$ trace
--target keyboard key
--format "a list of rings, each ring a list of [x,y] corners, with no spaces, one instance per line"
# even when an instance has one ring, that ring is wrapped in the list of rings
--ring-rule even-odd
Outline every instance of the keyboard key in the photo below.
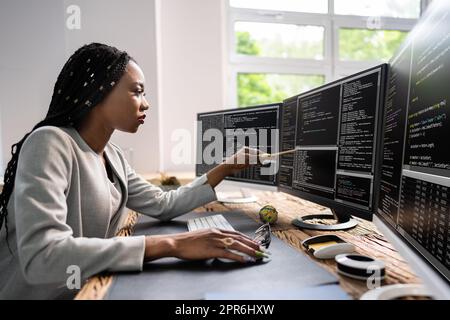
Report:
[[[187,224],[188,228],[189,231],[193,231],[197,230],[215,228],[226,230],[234,231],[235,230],[231,225],[226,219],[224,216],[219,214],[220,215],[216,215],[203,217],[193,219],[189,219]]]

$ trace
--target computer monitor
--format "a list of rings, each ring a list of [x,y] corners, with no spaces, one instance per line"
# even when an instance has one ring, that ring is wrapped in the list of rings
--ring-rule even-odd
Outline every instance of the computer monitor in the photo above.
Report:
[[[450,112],[449,108],[450,96],[450,2],[434,0],[390,63],[390,67],[384,121],[384,144],[378,209],[374,218],[374,222],[408,262],[434,294],[436,298],[450,299],[450,154],[448,144],[450,133]]]
[[[199,176],[207,172],[244,146],[256,148],[266,153],[277,153],[279,146],[280,108],[282,103],[276,103],[242,108],[228,109],[197,114],[197,152],[196,175]],[[245,169],[239,173],[225,178],[226,182],[217,188],[218,194],[222,191],[229,191],[239,189],[245,194],[243,198],[230,197],[226,202],[249,202],[257,200],[251,193],[252,188],[277,191],[277,163],[271,162],[262,166],[258,165]]]
[[[315,202],[330,208],[334,215],[308,215],[294,220],[293,224],[302,228],[321,230],[339,230],[352,228],[358,223],[349,217],[352,215],[371,220],[376,202],[379,182],[378,174],[381,161],[381,143],[380,134],[387,68],[386,64],[380,65],[341,79],[285,100],[281,109],[282,122],[280,136],[281,151],[294,151],[281,156],[278,185],[280,191]],[[339,222],[334,225],[313,224],[305,221],[317,218],[326,219],[331,217]]]

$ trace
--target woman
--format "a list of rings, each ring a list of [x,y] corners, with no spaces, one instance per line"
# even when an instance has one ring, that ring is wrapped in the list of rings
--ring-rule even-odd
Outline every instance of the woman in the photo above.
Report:
[[[106,45],[93,43],[77,50],[64,66],[56,82],[47,116],[40,122],[19,142],[12,147],[12,157],[4,174],[5,184],[0,200],[0,298],[40,299],[70,297],[76,293],[67,289],[68,270],[72,266],[79,266],[83,280],[102,271],[131,271],[142,270],[144,262],[170,256],[186,259],[205,259],[219,257],[245,262],[255,258],[259,245],[244,235],[236,232],[213,230],[158,236],[114,237],[127,215],[127,208],[163,220],[168,220],[216,199],[213,189],[224,177],[248,166],[230,161],[219,165],[190,184],[175,191],[165,192],[142,179],[128,165],[120,149],[109,141],[114,130],[135,133],[143,122],[149,106],[144,93],[145,80],[141,69],[127,53]],[[227,250],[225,238],[233,238],[233,243],[229,248],[246,253],[246,259]],[[231,159],[244,155],[248,161],[249,149]]]

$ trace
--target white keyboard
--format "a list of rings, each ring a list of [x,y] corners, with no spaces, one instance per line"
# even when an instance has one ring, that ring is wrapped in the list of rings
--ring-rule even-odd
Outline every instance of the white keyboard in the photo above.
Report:
[[[188,222],[188,230],[191,231],[214,228],[222,229],[226,230],[235,231],[235,230],[229,223],[225,218],[223,215],[219,214],[218,215],[208,216],[193,219],[189,219]]]

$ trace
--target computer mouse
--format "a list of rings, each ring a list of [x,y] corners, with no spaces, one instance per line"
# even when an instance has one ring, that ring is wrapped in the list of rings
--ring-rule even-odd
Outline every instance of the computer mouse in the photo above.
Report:
[[[320,259],[331,259],[340,254],[346,253],[350,253],[355,251],[355,248],[353,244],[347,243],[336,243],[336,244],[325,246],[318,249],[314,251],[313,255],[317,258]]]
[[[256,259],[255,261],[250,260],[255,258],[236,250],[233,250],[229,249],[229,251],[238,255],[242,256],[247,257],[248,260],[249,258],[249,262],[254,262],[263,261],[263,258]],[[225,258],[216,258],[216,260],[217,260],[224,263],[241,263],[239,262],[231,259]]]
[[[216,260],[222,263],[238,263],[240,262],[231,259],[223,258],[216,258]]]
[[[215,258],[219,261],[225,263],[238,263],[240,262],[231,259],[225,258]],[[233,253],[241,256],[248,257],[249,260],[251,257],[239,251],[230,249],[228,251],[232,252]]]

